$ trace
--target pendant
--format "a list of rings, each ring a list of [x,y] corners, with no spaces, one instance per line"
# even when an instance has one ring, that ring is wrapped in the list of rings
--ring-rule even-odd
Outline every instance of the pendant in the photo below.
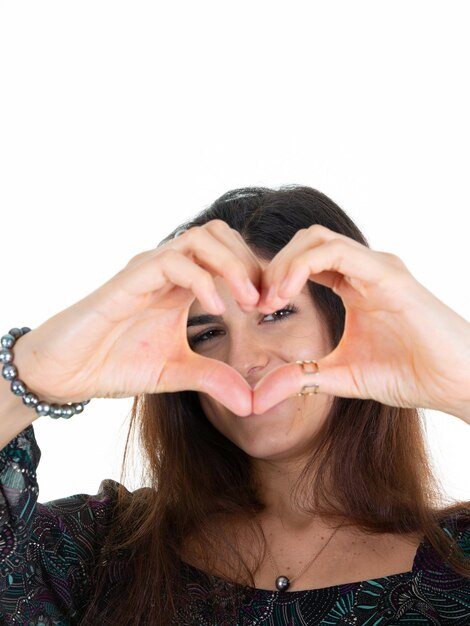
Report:
[[[290,585],[290,583],[289,579],[285,576],[282,576],[282,575],[277,578],[275,583],[276,587],[279,591],[284,591],[288,589]]]

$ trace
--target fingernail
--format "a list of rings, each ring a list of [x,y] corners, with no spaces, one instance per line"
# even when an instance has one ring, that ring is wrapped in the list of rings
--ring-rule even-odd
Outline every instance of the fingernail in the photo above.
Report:
[[[268,290],[266,294],[265,300],[266,302],[270,301],[273,297],[275,292],[275,289],[272,285]]]
[[[250,298],[254,300],[259,298],[259,294],[256,288],[253,284],[248,278],[245,283],[246,289]]]

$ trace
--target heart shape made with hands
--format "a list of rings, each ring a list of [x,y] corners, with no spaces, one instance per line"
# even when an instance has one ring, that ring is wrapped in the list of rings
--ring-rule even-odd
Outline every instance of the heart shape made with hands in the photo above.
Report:
[[[299,360],[279,366],[266,373],[253,388],[248,383],[235,369],[226,364],[207,357],[202,358],[216,362],[218,366],[210,371],[210,382],[205,376],[205,384],[210,383],[208,393],[217,400],[240,415],[261,414],[289,397],[317,393],[319,389],[319,366],[314,363],[312,353],[305,356],[299,356]],[[308,279],[328,286],[332,285],[333,273],[337,278],[337,273],[328,271],[305,275],[303,280],[298,281],[297,288],[289,289],[288,298],[282,298],[279,294],[275,295],[275,290],[270,290],[270,283],[274,262],[279,263],[279,254],[268,264],[258,264],[259,274],[257,282],[261,287],[256,290],[257,303],[250,302],[248,308],[240,301],[240,307],[247,312],[256,310],[266,315],[283,308],[291,298],[295,297],[303,288]],[[288,250],[288,246],[292,249],[295,237],[282,251]],[[202,364],[194,362],[194,367],[201,368]],[[302,360],[307,358],[310,362]],[[223,315],[222,311],[216,312]]]
[[[184,234],[176,239],[176,249],[181,252],[191,251],[192,258],[196,257],[205,269],[210,271],[215,278],[221,277],[228,283],[233,296],[244,311],[256,309],[266,315],[285,307],[289,301],[300,293],[309,279],[330,288],[344,301],[345,294],[352,303],[358,294],[350,282],[352,275],[361,278],[369,272],[363,272],[364,257],[372,253],[368,248],[350,238],[318,224],[297,231],[287,244],[268,261],[255,255],[239,234],[231,229],[223,222],[214,221],[207,229],[211,233],[191,232],[183,240]],[[293,362],[284,364],[266,373],[253,389],[240,373],[222,361],[194,354],[185,362],[185,367],[177,373],[178,378],[192,382],[197,390],[206,393],[239,415],[261,414],[291,396],[298,395],[305,386],[311,386],[314,378],[320,393],[332,393],[327,388],[322,367],[335,356],[337,348],[330,354],[322,357],[320,362],[317,354],[311,354],[305,344]],[[217,304],[218,294],[214,283],[208,291],[206,282],[203,291],[197,293],[198,300],[211,315],[223,315],[224,303]],[[320,371],[316,374],[303,370],[297,361],[302,359],[317,360]],[[190,239],[196,241],[196,237],[200,237],[199,246],[204,242],[206,256],[189,246]],[[214,262],[219,256],[224,259],[224,264]],[[255,293],[249,294],[249,282]],[[318,343],[311,350],[318,353]],[[213,255],[206,254],[213,246]],[[336,373],[328,367],[329,374]],[[355,397],[355,393],[350,391],[350,397]],[[172,377],[172,371],[168,369],[168,375]],[[225,244],[224,249],[219,244]]]
[[[445,399],[454,393],[458,395],[463,384],[461,375],[456,369],[455,363],[461,361],[460,337],[468,335],[468,324],[417,281],[400,258],[393,254],[374,250],[350,238],[317,224],[297,232],[285,247],[262,269],[258,282],[260,286],[258,302],[250,304],[266,315],[280,309],[299,294],[308,280],[330,288],[341,300],[345,308],[345,321],[342,337],[334,349],[320,358],[313,354],[298,357],[318,360],[319,375],[306,374],[297,362],[283,364],[268,372],[252,389],[244,378],[230,366],[219,361],[217,367],[208,372],[210,381],[205,386],[210,395],[240,415],[261,414],[287,398],[296,396],[305,385],[319,384],[318,392],[346,398],[372,399],[393,407],[433,407],[446,406]],[[238,301],[248,301],[246,293],[239,289]]]

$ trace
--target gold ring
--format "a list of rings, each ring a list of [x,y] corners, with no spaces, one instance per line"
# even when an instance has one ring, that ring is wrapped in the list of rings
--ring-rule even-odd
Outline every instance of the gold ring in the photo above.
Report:
[[[316,360],[299,360],[295,362],[300,365],[301,365],[303,373],[310,375],[319,375],[319,368],[318,364]],[[305,395],[309,395],[318,394],[319,384],[315,383],[312,385],[307,385],[303,386],[301,391],[296,395],[300,396]],[[314,370],[310,370],[305,367],[309,365],[313,365],[315,369]],[[310,390],[313,389],[313,391]]]

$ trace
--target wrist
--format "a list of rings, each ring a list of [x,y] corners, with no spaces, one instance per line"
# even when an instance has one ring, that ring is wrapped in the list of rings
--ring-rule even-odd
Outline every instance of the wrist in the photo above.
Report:
[[[50,403],[61,402],[61,399],[56,397],[47,390],[44,389],[42,384],[40,384],[39,378],[35,372],[38,372],[39,368],[36,363],[36,359],[34,347],[34,337],[29,337],[30,332],[18,338],[12,350],[14,356],[12,364],[17,368],[18,373],[17,378],[22,381],[27,388],[29,392],[35,394],[39,398]]]
[[[7,334],[1,337],[1,349],[0,356],[3,363],[2,374],[3,378],[9,382],[11,393],[21,399],[24,405],[31,409],[34,409],[38,416],[47,415],[53,418],[69,418],[82,412],[90,400],[61,404],[61,399],[41,392],[41,386],[33,381],[31,386],[31,380],[28,373],[24,376],[27,360],[23,361],[23,373],[19,371],[18,362],[22,363],[22,359],[35,354],[32,347],[27,348],[25,339],[21,343],[17,342],[30,332],[30,328],[24,327],[20,329],[16,328],[10,330]]]

